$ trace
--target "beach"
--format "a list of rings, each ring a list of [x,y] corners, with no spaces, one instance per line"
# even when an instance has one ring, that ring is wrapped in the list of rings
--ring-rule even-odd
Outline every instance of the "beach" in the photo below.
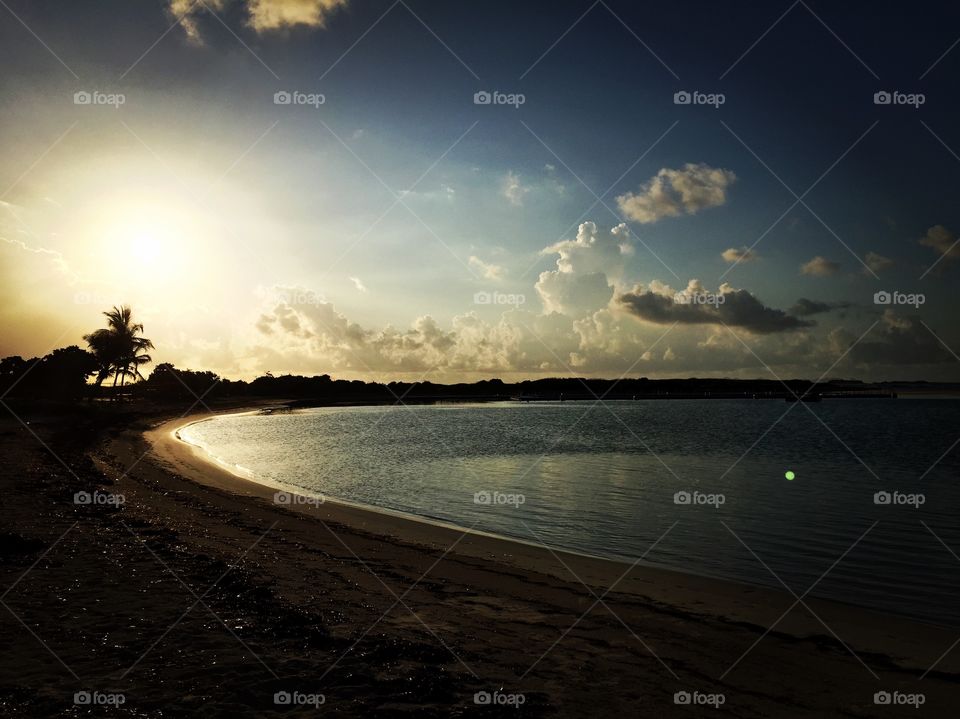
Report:
[[[274,716],[311,715],[364,716],[376,711],[434,716],[489,715],[572,716],[629,711],[671,717],[722,711],[737,717],[951,716],[957,700],[960,657],[948,652],[957,631],[798,595],[667,570],[569,553],[336,502],[275,504],[276,489],[243,479],[176,437],[176,429],[206,416],[155,410],[115,418],[38,416],[3,423],[5,523],[3,642],[7,646],[0,681],[4,713],[11,716],[73,716],[76,691],[124,698],[100,709],[115,716]],[[123,498],[122,503],[75,504],[71,498],[80,490]],[[875,704],[876,693],[923,697],[923,706]]]

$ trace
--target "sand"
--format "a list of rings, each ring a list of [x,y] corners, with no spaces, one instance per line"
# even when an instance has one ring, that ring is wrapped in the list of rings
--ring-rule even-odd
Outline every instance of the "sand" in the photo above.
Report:
[[[723,713],[736,717],[953,716],[960,701],[960,651],[949,653],[929,672],[960,632],[807,597],[808,611],[786,593],[641,565],[635,566],[549,549],[341,503],[277,506],[273,489],[238,477],[175,437],[176,429],[204,415],[179,417],[154,410],[143,415],[83,422],[38,419],[29,430],[11,421],[0,436],[8,461],[3,477],[5,535],[16,547],[3,555],[5,588],[27,573],[3,599],[13,611],[0,626],[7,651],[0,674],[0,706],[8,716],[80,716],[72,701],[76,690],[123,694],[125,704],[97,711],[118,716],[180,716],[201,710],[205,716],[317,716],[316,707],[275,705],[274,695],[284,691],[296,701],[325,700],[319,712],[339,716],[368,716],[374,711],[423,716],[586,716],[625,712],[666,717]],[[79,487],[125,495],[121,507],[75,506],[68,500]],[[923,707],[874,705],[877,691],[923,694]],[[722,707],[675,705],[675,693],[684,691]],[[489,695],[504,705],[476,705]],[[64,460],[63,465],[41,446],[38,438]]]

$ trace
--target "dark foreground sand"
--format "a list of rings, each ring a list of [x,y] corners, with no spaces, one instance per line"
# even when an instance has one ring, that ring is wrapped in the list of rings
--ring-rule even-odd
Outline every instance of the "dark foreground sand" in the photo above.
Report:
[[[573,555],[342,505],[283,507],[273,504],[274,490],[239,479],[205,460],[171,433],[189,419],[130,411],[122,416],[29,416],[29,427],[9,417],[1,423],[2,603],[0,614],[0,716],[373,716],[552,716],[919,717],[960,717],[960,647],[923,675],[953,644],[960,632],[812,599],[806,602],[830,629],[797,605],[772,632],[763,633],[796,602],[790,594]],[[123,493],[122,507],[73,504],[75,491]],[[924,695],[921,708],[874,705],[877,691]],[[723,706],[677,706],[674,693],[723,694]],[[121,694],[124,704],[93,707],[74,704],[74,693],[87,691],[99,702]],[[324,695],[322,707],[276,705],[278,691],[303,702],[305,695]],[[499,693],[522,706],[476,705],[477,692]]]

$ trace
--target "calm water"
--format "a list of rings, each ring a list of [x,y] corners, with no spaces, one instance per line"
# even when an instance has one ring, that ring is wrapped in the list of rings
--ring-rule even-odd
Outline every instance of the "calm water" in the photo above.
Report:
[[[229,416],[191,425],[182,437],[267,483],[293,486],[328,496],[447,521],[458,525],[608,557],[633,559],[642,555],[675,523],[644,561],[703,574],[782,588],[763,562],[800,596],[869,529],[865,537],[818,583],[811,594],[960,626],[960,561],[949,550],[960,554],[960,446],[943,457],[960,435],[960,401],[903,399],[826,401],[812,405],[740,400],[607,402],[592,408],[587,402],[396,407],[322,408],[288,414]],[[873,496],[878,490],[923,496],[923,505],[877,505]],[[722,496],[723,504],[676,504],[677,491]]]

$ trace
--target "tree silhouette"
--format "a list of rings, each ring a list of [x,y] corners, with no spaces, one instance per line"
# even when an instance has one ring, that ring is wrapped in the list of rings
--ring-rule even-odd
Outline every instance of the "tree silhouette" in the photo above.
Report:
[[[142,336],[143,328],[142,323],[132,323],[132,309],[124,305],[103,313],[107,318],[107,326],[83,337],[98,362],[96,385],[99,389],[103,381],[112,374],[114,388],[119,378],[122,387],[128,378],[134,380],[143,378],[139,368],[153,360],[145,351],[154,348],[152,341]]]

